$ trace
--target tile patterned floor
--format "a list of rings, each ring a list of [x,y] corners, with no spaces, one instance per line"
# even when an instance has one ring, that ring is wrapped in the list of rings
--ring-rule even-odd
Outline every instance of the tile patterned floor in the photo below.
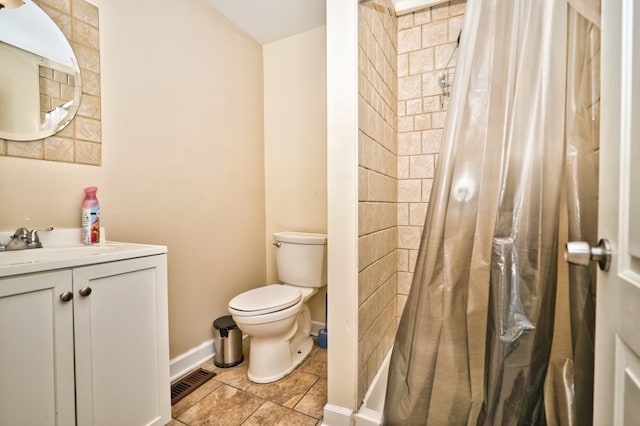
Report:
[[[313,426],[322,424],[323,409],[327,399],[327,350],[314,346],[311,353],[295,371],[278,381],[266,384],[257,384],[249,381],[246,375],[248,364],[248,355],[239,366],[231,368],[217,368],[211,360],[200,366],[205,369],[216,372],[216,376],[172,406],[172,420],[168,426],[233,425],[253,426],[258,425],[306,425]],[[246,346],[243,353],[248,354]]]

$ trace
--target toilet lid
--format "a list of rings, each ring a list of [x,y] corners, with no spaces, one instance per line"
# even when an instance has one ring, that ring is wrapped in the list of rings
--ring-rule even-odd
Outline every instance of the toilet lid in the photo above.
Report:
[[[232,308],[238,314],[246,313],[246,315],[258,315],[273,312],[287,308],[294,305],[300,301],[301,297],[300,291],[294,288],[278,284],[274,284],[261,287],[247,291],[236,296],[229,302],[229,308]]]

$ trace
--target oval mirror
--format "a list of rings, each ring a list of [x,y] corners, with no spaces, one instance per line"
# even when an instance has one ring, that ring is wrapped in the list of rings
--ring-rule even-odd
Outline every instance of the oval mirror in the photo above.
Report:
[[[26,141],[42,139],[51,136],[63,129],[74,117],[79,107],[82,92],[80,70],[75,54],[63,33],[45,12],[30,0],[24,0],[12,8],[8,6],[0,10],[0,138],[15,141]],[[16,0],[10,0],[9,3],[16,3]]]

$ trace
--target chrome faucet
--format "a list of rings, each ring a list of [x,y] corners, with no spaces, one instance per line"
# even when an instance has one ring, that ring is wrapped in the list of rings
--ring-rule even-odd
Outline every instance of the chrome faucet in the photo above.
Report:
[[[42,243],[41,243],[38,235],[38,231],[50,231],[54,229],[52,227],[41,229],[34,229],[30,231],[26,228],[22,227],[16,230],[9,241],[6,245],[0,244],[0,252],[36,248],[42,248]]]

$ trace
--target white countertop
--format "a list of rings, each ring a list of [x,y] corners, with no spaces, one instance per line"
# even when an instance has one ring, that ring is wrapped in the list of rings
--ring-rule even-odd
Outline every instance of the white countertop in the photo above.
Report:
[[[80,243],[80,229],[54,229],[53,231],[39,232],[43,248],[0,252],[0,277],[10,276],[44,271],[49,270],[60,269],[148,256],[162,254],[167,252],[166,246],[107,241],[92,245],[84,245]],[[7,244],[13,231],[8,232],[0,232],[0,244]]]

